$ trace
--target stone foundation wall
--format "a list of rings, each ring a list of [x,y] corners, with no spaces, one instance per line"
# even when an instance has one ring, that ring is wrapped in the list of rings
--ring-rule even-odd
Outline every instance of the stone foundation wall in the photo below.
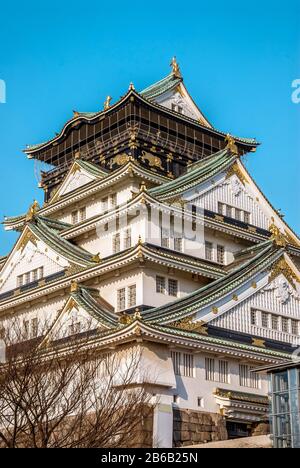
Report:
[[[228,436],[226,428],[226,420],[222,415],[182,409],[174,409],[173,414],[173,443],[174,447],[178,447],[196,444],[207,443],[206,442],[227,440]]]
[[[258,436],[269,435],[270,433],[270,424],[267,422],[257,422],[259,423],[254,423],[251,430],[251,436]]]

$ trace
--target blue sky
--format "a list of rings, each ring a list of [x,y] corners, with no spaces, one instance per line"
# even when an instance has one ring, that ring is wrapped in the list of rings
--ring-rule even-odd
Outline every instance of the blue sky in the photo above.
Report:
[[[292,81],[300,77],[300,36],[298,22],[300,15],[300,1],[254,1],[246,3],[232,0],[208,2],[204,1],[140,2],[61,1],[53,0],[49,2],[2,2],[0,34],[0,79],[5,80],[7,88],[7,104],[0,104],[0,217],[24,213],[34,198],[42,200],[42,192],[38,189],[32,161],[28,161],[22,151],[26,144],[35,144],[53,137],[71,116],[73,108],[80,111],[96,111],[102,109],[105,98],[109,93],[116,100],[126,91],[131,80],[139,90],[168,74],[171,56],[177,56],[188,89],[209,120],[219,129],[239,136],[256,137],[262,144],[257,153],[247,156],[247,167],[274,206],[286,214],[286,219],[296,231],[300,232],[299,206],[300,200],[299,180],[300,120],[300,104],[296,105],[291,102]],[[0,255],[6,254],[14,243],[17,235],[0,230]]]

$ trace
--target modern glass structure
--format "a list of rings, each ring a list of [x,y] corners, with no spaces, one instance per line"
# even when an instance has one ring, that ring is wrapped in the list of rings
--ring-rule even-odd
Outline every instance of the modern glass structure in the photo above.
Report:
[[[271,402],[270,417],[271,426],[274,444],[274,448],[300,448],[300,362],[298,363],[286,363],[285,365],[275,366],[264,370],[270,374],[270,398]]]

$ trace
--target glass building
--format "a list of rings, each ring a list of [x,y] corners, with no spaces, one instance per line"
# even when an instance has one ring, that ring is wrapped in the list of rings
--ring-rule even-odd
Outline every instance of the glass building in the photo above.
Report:
[[[273,439],[274,448],[300,448],[300,362],[296,363],[294,362],[268,368],[260,369],[260,372],[267,371],[270,376],[270,416],[271,428]]]

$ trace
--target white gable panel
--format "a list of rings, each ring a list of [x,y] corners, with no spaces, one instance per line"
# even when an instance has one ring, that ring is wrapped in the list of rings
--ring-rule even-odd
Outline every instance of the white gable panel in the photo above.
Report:
[[[292,286],[282,274],[261,289],[250,296],[242,302],[233,307],[228,311],[212,320],[210,323],[219,327],[263,337],[290,343],[295,345],[300,344],[300,337],[286,333],[281,330],[281,316],[288,319],[300,320],[300,296],[299,291]],[[265,312],[279,316],[279,321],[278,330],[271,329],[271,318],[269,315],[270,325],[269,329],[262,327],[261,320],[261,312]],[[251,310],[256,310],[258,319],[256,325],[251,324]],[[300,322],[299,324],[299,332],[300,330]]]
[[[165,93],[160,96],[156,98],[156,102],[161,105],[171,110],[173,109],[172,104],[175,106],[175,112],[179,106],[182,110],[182,114],[187,116],[196,120],[199,119],[200,115],[199,111],[195,109],[195,106],[192,106],[187,97],[183,96],[177,91],[171,91],[166,93]]]
[[[75,174],[71,174],[66,178],[65,182],[59,191],[59,195],[62,196],[72,191],[77,189],[82,186],[87,184],[92,181],[96,179],[92,177],[92,176],[86,173],[81,170],[76,170]]]
[[[260,204],[240,181],[236,175],[233,175],[229,178],[224,177],[218,182],[213,185],[210,180],[209,188],[201,194],[197,196],[197,189],[199,193],[200,188],[196,188],[194,192],[195,193],[194,198],[189,197],[191,202],[197,206],[204,208],[217,213],[218,211],[218,203],[221,202],[228,205],[245,211],[250,213],[250,223],[256,226],[268,230],[270,223]],[[200,190],[204,190],[202,186]]]
[[[0,294],[17,288],[17,277],[39,268],[43,267],[43,277],[48,276],[56,273],[62,270],[69,265],[69,263],[46,245],[43,241],[37,241],[35,246],[32,242],[28,242],[25,248],[14,251],[0,274]]]
[[[72,302],[66,305],[66,306],[57,319],[52,329],[49,334],[49,340],[54,340],[59,339],[89,330],[95,329],[100,325],[98,321],[93,317],[86,312],[83,308],[79,306],[71,300]]]

